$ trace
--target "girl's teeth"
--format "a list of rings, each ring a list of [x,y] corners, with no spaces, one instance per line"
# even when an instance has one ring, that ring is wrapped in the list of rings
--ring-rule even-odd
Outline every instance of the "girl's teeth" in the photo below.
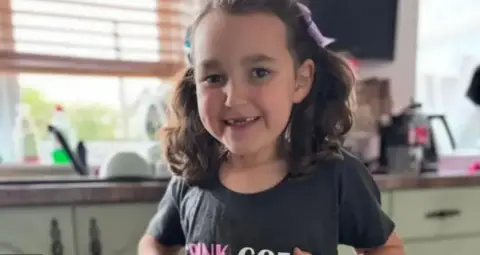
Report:
[[[257,118],[253,117],[248,117],[250,118],[247,118],[239,120],[227,120],[227,123],[230,125],[239,125],[246,124],[246,123],[254,121]]]

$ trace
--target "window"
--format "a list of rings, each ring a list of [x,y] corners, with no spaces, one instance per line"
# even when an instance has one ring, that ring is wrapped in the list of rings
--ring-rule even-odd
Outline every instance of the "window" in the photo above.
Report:
[[[416,96],[418,100],[422,102],[427,112],[445,114],[456,141],[458,152],[473,152],[478,154],[480,150],[480,106],[474,106],[466,97],[466,91],[470,84],[474,69],[480,65],[480,17],[477,12],[480,8],[480,2],[475,0],[456,1],[452,0],[421,0],[419,14],[419,31],[418,35]],[[451,149],[446,135],[442,131],[438,138],[441,151],[448,153]],[[437,130],[444,130],[439,127]]]
[[[99,77],[56,75],[43,75],[21,74],[18,78],[18,83],[20,87],[20,102],[29,104],[40,134],[43,139],[42,148],[43,158],[48,158],[50,144],[46,126],[50,121],[55,104],[63,105],[70,118],[70,123],[74,126],[77,138],[86,141],[90,153],[90,159],[98,164],[111,153],[123,149],[135,150],[140,153],[145,153],[151,143],[147,138],[145,127],[147,112],[147,105],[159,101],[170,85],[157,79],[149,78],[131,78]]]
[[[167,79],[182,68],[184,59],[183,47],[184,29],[188,16],[183,14],[183,6],[180,1],[158,0],[76,0],[10,0],[11,34],[5,37],[9,22],[1,21],[0,38],[0,69],[14,70],[15,74],[8,74],[1,77],[0,82],[0,119],[9,120],[0,122],[0,137],[11,141],[11,134],[16,105],[24,103],[29,105],[41,138],[41,158],[47,162],[49,158],[50,143],[46,128],[55,105],[60,104],[64,106],[79,139],[86,141],[90,164],[98,165],[111,153],[122,149],[134,150],[145,155],[147,149],[153,142],[147,138],[145,123],[148,105],[159,100],[172,85]],[[11,157],[12,142],[0,144],[0,154],[7,162]],[[10,61],[15,57],[21,61]]]

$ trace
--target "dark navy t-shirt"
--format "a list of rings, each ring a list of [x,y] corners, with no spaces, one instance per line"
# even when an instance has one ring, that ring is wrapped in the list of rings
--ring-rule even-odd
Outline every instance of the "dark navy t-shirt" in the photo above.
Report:
[[[190,255],[287,255],[292,253],[295,246],[314,255],[337,255],[337,244],[343,244],[359,248],[374,248],[384,244],[394,229],[394,224],[381,209],[379,190],[371,176],[361,162],[348,153],[344,153],[344,158],[317,165],[314,174],[307,178],[299,180],[286,179],[274,187],[264,192],[253,194],[240,194],[227,189],[219,181],[208,190],[186,184],[180,177],[173,177],[158,207],[158,211],[151,221],[147,232],[155,237],[162,245],[184,245]]]

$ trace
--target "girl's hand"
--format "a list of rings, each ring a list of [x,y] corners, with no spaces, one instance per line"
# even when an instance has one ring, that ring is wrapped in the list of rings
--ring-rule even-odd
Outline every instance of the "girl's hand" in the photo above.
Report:
[[[294,250],[293,254],[296,255],[312,255],[308,252],[302,251],[302,250],[298,248],[294,248]]]

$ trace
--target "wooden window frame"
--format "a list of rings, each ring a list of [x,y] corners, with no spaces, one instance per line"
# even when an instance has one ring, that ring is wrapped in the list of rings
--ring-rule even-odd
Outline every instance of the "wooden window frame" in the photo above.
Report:
[[[0,46],[0,74],[35,73],[66,74],[98,76],[143,77],[150,77],[167,78],[172,76],[185,67],[185,61],[165,60],[161,60],[157,62],[113,60],[86,58],[55,56],[40,54],[34,54],[15,52],[13,44],[3,43]],[[13,31],[11,0],[2,0],[0,6],[0,38],[7,38],[7,41],[14,42]],[[184,29],[184,25],[167,22],[158,22],[159,30],[180,29]],[[182,14],[178,11],[159,8],[157,11],[158,15],[169,15]],[[157,0],[159,5],[176,3],[181,0]],[[174,43],[175,38],[170,38],[162,37],[162,43]]]

